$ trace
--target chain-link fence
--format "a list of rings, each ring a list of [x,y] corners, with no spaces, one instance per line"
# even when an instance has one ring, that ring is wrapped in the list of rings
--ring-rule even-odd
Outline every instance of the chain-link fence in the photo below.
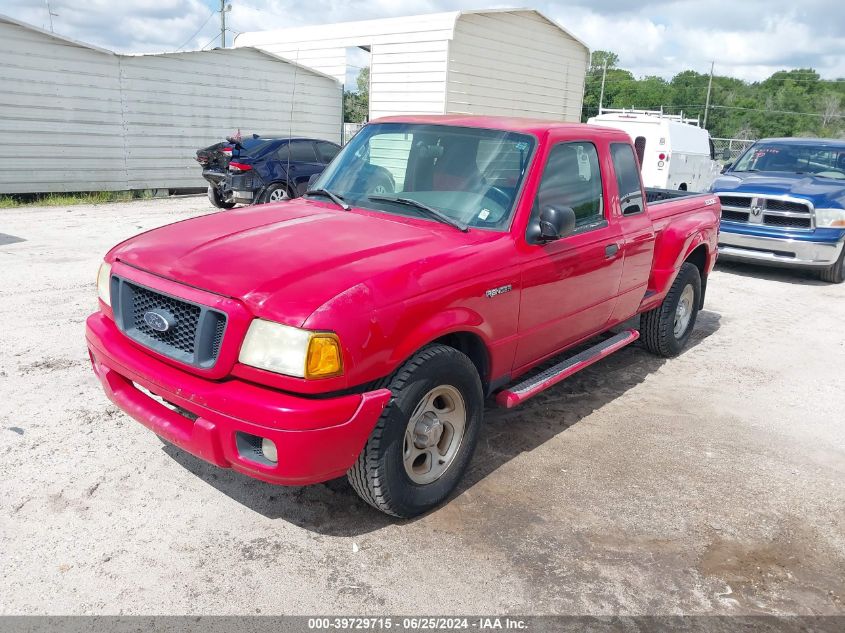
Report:
[[[732,163],[749,147],[757,141],[753,139],[740,139],[718,138],[712,138],[715,149],[715,156],[717,161],[723,164],[728,163]]]
[[[345,145],[366,123],[357,123],[345,122],[343,125],[343,132],[342,145]]]

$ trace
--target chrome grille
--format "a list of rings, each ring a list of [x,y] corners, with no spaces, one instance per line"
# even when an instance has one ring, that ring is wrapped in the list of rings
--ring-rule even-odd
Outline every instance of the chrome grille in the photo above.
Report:
[[[722,208],[722,221],[729,222],[787,228],[795,230],[814,230],[814,211],[810,202],[796,199],[735,194],[719,196]]]
[[[133,298],[132,305],[131,328],[135,328],[142,335],[172,347],[184,353],[193,355],[196,347],[195,343],[197,328],[201,311],[200,307],[158,293],[137,285],[124,282],[130,285]],[[174,316],[176,324],[174,328],[166,332],[159,332],[153,329],[146,323],[144,316],[147,312],[155,309],[164,309]]]
[[[225,313],[157,291],[114,275],[111,280],[112,305],[118,327],[129,337],[141,344],[161,354],[187,364],[205,368],[213,367],[217,359],[225,332],[227,319]],[[163,332],[150,327],[144,316],[151,311],[167,315],[173,325]]]

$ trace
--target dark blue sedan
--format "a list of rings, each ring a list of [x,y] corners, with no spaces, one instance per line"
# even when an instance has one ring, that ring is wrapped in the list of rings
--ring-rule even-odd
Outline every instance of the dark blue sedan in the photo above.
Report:
[[[325,167],[340,151],[340,145],[323,140],[302,138],[267,139],[257,138],[252,140],[245,148],[234,147],[221,193],[230,202],[240,204],[264,203],[298,197],[305,192],[311,177],[322,172]]]

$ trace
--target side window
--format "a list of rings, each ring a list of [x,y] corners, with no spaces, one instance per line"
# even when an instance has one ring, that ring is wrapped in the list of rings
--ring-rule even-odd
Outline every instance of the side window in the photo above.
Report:
[[[314,148],[314,144],[310,141],[291,141],[280,149],[278,153],[280,160],[284,161],[288,160],[288,147],[290,152],[289,157],[290,161],[295,162],[316,162],[317,159]]]
[[[644,160],[646,145],[646,138],[642,136],[638,136],[635,140],[635,149],[638,161],[641,166]]]
[[[331,143],[323,141],[319,141],[316,143],[318,152],[321,162],[328,164],[339,153],[340,149],[339,147]]]
[[[536,214],[546,206],[559,207],[571,207],[576,214],[576,229],[602,223],[604,218],[601,177],[597,151],[593,143],[583,142],[560,143],[552,148],[548,158],[538,192],[535,207]]]
[[[621,143],[612,143],[610,147],[619,194],[622,213],[626,215],[642,212],[644,208],[643,197],[639,172],[639,166],[633,151],[630,145]]]

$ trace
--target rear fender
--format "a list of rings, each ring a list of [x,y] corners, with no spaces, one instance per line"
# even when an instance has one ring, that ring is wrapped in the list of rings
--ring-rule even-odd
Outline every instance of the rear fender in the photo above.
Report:
[[[670,288],[680,270],[681,266],[693,252],[697,248],[704,245],[707,250],[705,265],[705,277],[711,271],[715,261],[716,246],[715,229],[708,228],[696,231],[689,235],[684,235],[684,229],[689,227],[683,221],[676,224],[668,226],[660,235],[655,248],[655,259],[649,282],[648,292],[641,305],[640,311],[651,309],[660,304]]]

